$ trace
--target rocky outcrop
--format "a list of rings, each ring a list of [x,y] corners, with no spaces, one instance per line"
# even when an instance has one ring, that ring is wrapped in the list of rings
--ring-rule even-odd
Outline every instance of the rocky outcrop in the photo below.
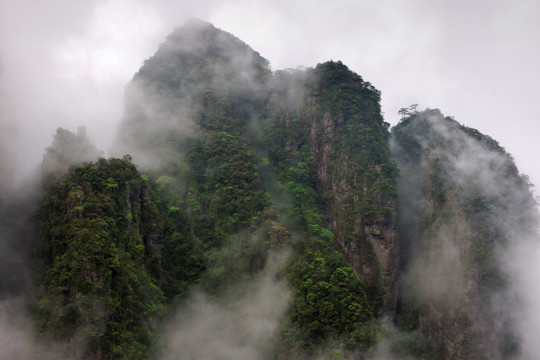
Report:
[[[335,246],[343,255],[367,290],[370,301],[381,315],[394,316],[396,305],[397,278],[399,269],[399,243],[396,230],[397,220],[397,196],[396,183],[397,169],[390,159],[388,144],[388,126],[381,117],[379,92],[340,62],[326,62],[306,72],[296,71],[278,72],[274,84],[275,90],[270,99],[270,117],[275,122],[268,136],[272,137],[270,155],[280,166],[285,166],[290,159],[300,167],[303,178],[310,177],[305,183],[317,193],[330,229]],[[308,150],[309,156],[305,153],[305,146]]]

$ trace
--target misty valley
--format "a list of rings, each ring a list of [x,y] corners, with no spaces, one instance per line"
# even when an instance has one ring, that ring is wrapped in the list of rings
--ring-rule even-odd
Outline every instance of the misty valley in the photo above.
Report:
[[[400,110],[401,120],[394,128],[382,118],[380,91],[341,62],[330,61],[308,68],[271,71],[268,61],[242,41],[206,22],[193,19],[169,35],[153,56],[147,59],[126,88],[124,112],[107,159],[88,137],[83,126],[75,133],[59,127],[36,175],[22,181],[15,181],[14,128],[0,101],[0,349],[0,359],[187,359],[285,359],[428,360],[533,359],[524,345],[523,264],[516,264],[515,256],[532,251],[538,244],[538,209],[529,179],[518,171],[511,155],[494,139],[460,123],[436,109],[417,110],[415,105]]]

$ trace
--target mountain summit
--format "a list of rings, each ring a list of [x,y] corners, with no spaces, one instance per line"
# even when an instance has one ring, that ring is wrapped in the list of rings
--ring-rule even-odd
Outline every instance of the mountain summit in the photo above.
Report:
[[[169,137],[178,138],[198,130],[197,120],[206,115],[200,110],[219,98],[223,98],[256,96],[267,79],[271,77],[268,62],[242,41],[230,34],[215,28],[209,23],[192,18],[186,25],[175,30],[160,47],[154,56],[147,60],[127,88],[124,117],[118,129],[116,142],[112,152],[119,156],[126,152],[131,153],[137,163],[149,167],[155,167],[160,156],[154,156],[147,159],[147,153],[140,153],[142,148],[146,151],[151,150],[141,144],[142,141],[166,142]],[[154,144],[152,151],[166,151],[167,144]]]

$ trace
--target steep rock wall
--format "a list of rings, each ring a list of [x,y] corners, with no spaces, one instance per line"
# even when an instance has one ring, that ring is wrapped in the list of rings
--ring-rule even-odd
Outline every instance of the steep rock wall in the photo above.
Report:
[[[340,63],[326,63],[315,68],[315,86],[311,86],[307,96],[305,112],[309,129],[309,146],[317,165],[317,178],[320,192],[326,205],[337,245],[364,284],[369,287],[371,295],[380,298],[379,313],[393,316],[396,304],[396,284],[399,267],[399,246],[396,228],[397,210],[397,197],[395,183],[396,169],[389,157],[387,128],[381,116],[378,91]]]
[[[294,188],[295,193],[312,191],[316,193],[317,202],[324,216],[317,220],[312,216],[307,216],[308,226],[317,236],[330,239],[344,256],[362,283],[366,286],[370,301],[378,310],[379,315],[384,314],[393,317],[396,305],[396,289],[399,258],[399,246],[396,229],[397,213],[396,167],[390,159],[388,145],[388,124],[384,123],[380,110],[380,93],[372,86],[339,62],[327,62],[307,71],[278,72],[275,77],[269,105],[270,128],[266,136],[272,139],[268,148],[271,159],[281,167],[283,172],[293,174],[307,185],[309,189]],[[298,169],[286,165],[291,158]],[[325,227],[330,230],[331,234],[319,230]]]

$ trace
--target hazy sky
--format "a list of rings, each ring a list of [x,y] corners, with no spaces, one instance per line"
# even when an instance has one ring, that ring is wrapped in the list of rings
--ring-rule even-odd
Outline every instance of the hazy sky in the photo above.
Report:
[[[516,158],[519,168],[540,187],[540,166],[537,162],[540,128],[540,0],[453,0],[336,0],[332,1],[256,0],[205,1],[199,0],[87,0],[79,2],[68,0],[0,0],[0,57],[3,86],[8,92],[16,112],[22,141],[20,161],[28,167],[41,161],[44,148],[49,145],[56,128],[62,126],[75,132],[77,125],[85,125],[98,147],[107,150],[123,112],[123,88],[145,59],[151,56],[168,33],[191,17],[199,17],[240,38],[269,60],[274,70],[301,66],[310,67],[327,60],[340,60],[382,91],[382,103],[386,121],[397,124],[399,108],[418,102],[420,108],[440,108],[444,114],[495,138]]]

